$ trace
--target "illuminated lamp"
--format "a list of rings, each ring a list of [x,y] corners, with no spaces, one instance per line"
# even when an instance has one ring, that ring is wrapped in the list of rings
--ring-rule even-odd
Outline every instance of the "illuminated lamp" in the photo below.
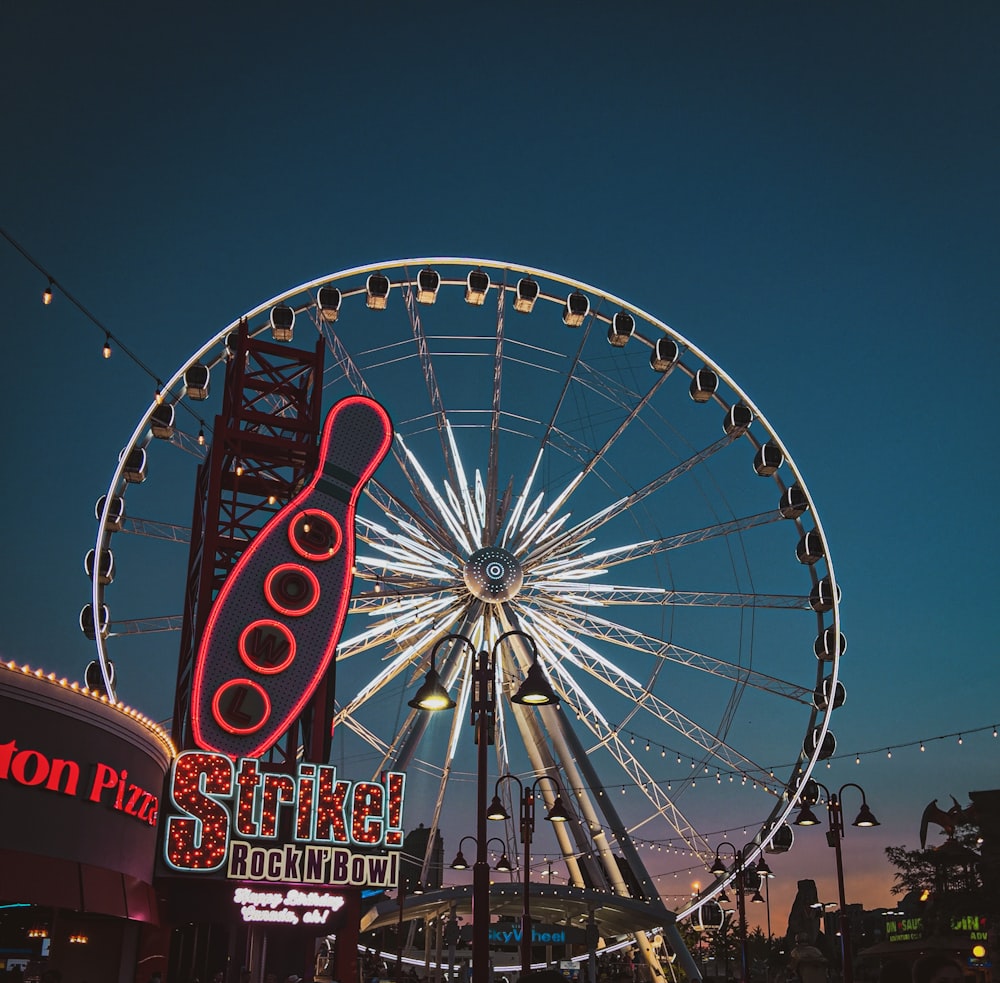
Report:
[[[112,354],[112,350],[110,342],[110,335],[106,335],[105,342],[102,349],[102,355],[105,360],[110,359]]]
[[[492,801],[487,810],[486,816],[487,820],[504,821],[510,818],[509,814],[503,805],[496,793]]]
[[[432,653],[432,663],[423,683],[413,698],[407,704],[414,709],[433,710],[453,709],[456,705],[446,690],[434,665]]]
[[[559,823],[564,822],[568,822],[571,818],[562,801],[561,795],[557,794],[552,806],[549,810],[544,818],[549,821]]]
[[[558,698],[552,688],[535,657],[532,662],[525,679],[515,695],[510,698],[512,702],[524,705],[551,705],[559,702]]]
[[[866,828],[880,825],[879,821],[873,815],[866,801],[863,800],[858,816],[852,823],[853,826]]]
[[[48,285],[44,290],[42,294],[43,305],[47,306],[51,304],[53,299],[52,281],[50,278]]]
[[[818,825],[820,821],[811,810],[809,804],[803,803],[800,808],[799,813],[793,821],[793,825],[806,826],[811,826]]]

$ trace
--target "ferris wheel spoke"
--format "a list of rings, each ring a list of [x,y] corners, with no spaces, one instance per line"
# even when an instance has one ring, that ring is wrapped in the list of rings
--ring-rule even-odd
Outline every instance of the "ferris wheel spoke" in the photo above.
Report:
[[[180,614],[155,617],[119,620],[110,622],[108,628],[108,637],[119,637],[131,635],[148,634],[171,631],[178,631],[182,628],[183,618]]]
[[[448,627],[461,617],[467,605],[452,598],[444,598],[444,603],[429,603],[412,608],[394,605],[387,611],[383,608],[379,612],[382,617],[362,631],[340,639],[337,651],[338,662],[375,648],[384,647],[391,643],[400,647],[401,651],[412,659],[419,654],[436,639],[433,633],[445,634]],[[419,638],[417,642],[411,641],[415,637]]]
[[[495,543],[501,518],[498,499],[499,481],[499,441],[501,414],[502,373],[504,344],[504,325],[506,290],[504,282],[498,291],[496,318],[496,338],[493,360],[493,393],[490,417],[486,486],[484,491],[485,531],[486,542]]]
[[[513,550],[519,550],[523,548],[522,542],[526,524],[531,518],[525,518],[524,511],[526,507],[546,449],[552,439],[553,432],[557,429],[557,420],[570,388],[577,367],[580,363],[589,331],[583,331],[571,364],[563,378],[563,382],[554,404],[550,418],[541,436],[532,466],[517,498],[514,509],[506,525],[503,537],[504,545]]]
[[[570,605],[673,605],[687,607],[761,608],[793,610],[811,610],[809,596],[798,595],[695,591],[679,591],[662,588],[631,587],[550,580],[534,584],[523,593],[537,599],[560,600]]]
[[[460,575],[458,559],[451,551],[444,552],[431,548],[430,544],[420,542],[405,528],[395,533],[387,527],[360,515],[357,520],[363,531],[358,540],[379,553],[379,557],[357,554],[356,563],[359,569],[363,566],[373,570],[378,569],[396,576],[405,575],[424,583],[454,582]]]
[[[750,668],[668,642],[632,628],[582,611],[560,609],[552,615],[567,625],[572,625],[574,632],[584,637],[600,639],[620,647],[718,676],[729,681],[753,687],[763,692],[810,706],[814,690],[798,684],[756,671]]]
[[[453,616],[430,625],[410,626],[417,630],[410,634],[419,634],[390,658],[387,665],[377,673],[346,703],[341,705],[334,717],[334,724],[354,716],[358,710],[376,696],[401,673],[412,667],[418,666],[423,657],[432,646],[447,634],[456,621]],[[426,716],[413,709],[408,718],[411,723],[415,720],[425,720]],[[345,657],[338,647],[338,663]]]
[[[642,708],[700,749],[706,755],[725,764],[729,768],[744,773],[765,785],[771,780],[770,770],[756,763],[728,744],[721,738],[698,724],[667,703],[590,646],[558,624],[544,617],[532,617],[532,623],[560,658],[549,658],[550,668],[563,680],[563,692],[569,692],[575,684],[564,663],[573,665],[602,683],[611,691],[631,701],[636,708]]]
[[[667,376],[660,376],[645,394],[629,407],[625,416],[600,448],[592,453],[589,459],[580,470],[555,497],[552,503],[545,511],[513,544],[520,551],[526,550],[534,540],[538,538],[556,513],[561,510],[574,491],[579,487],[584,480],[605,457],[616,442],[636,420],[665,380]]]
[[[320,321],[317,326],[338,368],[356,391],[377,400],[377,396],[361,368],[328,322]],[[426,475],[421,473],[419,480],[410,473],[410,466],[415,461],[406,449],[402,436],[397,432],[391,448],[392,455],[407,483],[410,492],[436,528],[438,536],[446,538],[445,528],[438,524],[436,512],[420,489],[427,489]],[[383,487],[371,480],[365,494],[372,498],[377,487],[382,495],[401,505],[400,500]],[[447,463],[447,448],[444,452]],[[436,495],[431,488],[433,499]]]
[[[422,542],[435,544],[439,550],[452,552],[454,544],[443,525],[438,521],[434,511],[426,498],[419,494],[414,494],[414,498],[421,509],[420,514],[407,506],[400,497],[394,494],[383,484],[373,478],[367,484],[364,497],[369,500],[385,515],[391,518],[404,529],[408,528],[413,537]],[[360,512],[357,519],[364,525],[368,520]]]
[[[605,550],[595,555],[603,565],[610,566],[648,557],[662,552],[705,542],[714,539],[738,534],[750,529],[780,521],[786,521],[777,509],[747,516],[658,539]]]
[[[173,542],[185,545],[190,545],[191,531],[190,526],[181,525],[138,517],[130,517],[126,515],[120,531],[124,533]]]
[[[653,556],[663,552],[738,534],[750,529],[785,520],[777,509],[725,521],[657,539],[624,544],[592,553],[583,558],[573,555],[592,541],[586,537],[636,503],[627,499],[622,499],[585,520],[535,551],[532,555],[533,570],[540,575],[563,568],[567,564],[579,563],[598,564],[603,568]]]
[[[732,442],[733,438],[726,436],[676,466],[634,492],[596,512],[537,549],[533,555],[533,560],[542,561],[554,556],[562,556],[578,547],[581,541],[609,522],[707,459]],[[658,541],[663,544],[656,552],[666,549],[672,549],[719,536],[728,536],[746,529],[782,518],[781,512],[775,510],[724,522],[668,537]],[[617,547],[622,551],[629,547]]]
[[[410,323],[420,365],[427,389],[431,409],[434,415],[435,425],[442,443],[442,456],[449,479],[453,486],[458,487],[458,477],[449,450],[449,444],[445,436],[447,418],[429,349],[426,336],[417,310],[416,301],[411,284],[407,281],[403,285],[404,304]]]
[[[449,502],[439,493],[422,465],[406,444],[402,436],[397,432],[396,439],[419,481],[419,486],[411,483],[411,491],[421,504],[427,515],[436,517],[457,545],[468,553],[473,552],[472,539],[463,525],[464,516],[460,505],[453,499]],[[446,483],[446,488],[451,489]]]

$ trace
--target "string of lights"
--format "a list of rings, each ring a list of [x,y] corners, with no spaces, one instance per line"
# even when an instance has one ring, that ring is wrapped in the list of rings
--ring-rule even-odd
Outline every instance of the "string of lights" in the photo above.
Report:
[[[742,772],[725,770],[701,765],[702,778],[692,777],[691,770],[700,766],[692,760],[686,772],[679,777],[670,777],[648,782],[636,782],[616,783],[612,789],[607,787],[571,786],[566,789],[575,793],[589,793],[602,797],[607,794],[627,795],[629,791],[654,785],[671,792],[674,786],[695,786],[698,781],[705,781],[705,777],[720,786],[723,781],[734,783],[738,778],[742,785],[751,784],[755,788],[762,788],[773,794],[783,795],[786,789],[783,784],[776,785],[773,789],[754,780]],[[825,760],[826,767],[830,768],[833,761],[853,759],[855,765],[860,765],[864,757],[879,754],[891,759],[894,752],[916,747],[924,753],[928,746],[938,742],[954,740],[957,745],[963,746],[966,738],[987,732],[994,738],[1000,737],[1000,725],[992,724],[905,742],[853,752],[833,755]],[[647,742],[647,749],[665,755],[676,755],[678,763],[683,763],[683,755],[666,747]],[[783,765],[772,766],[768,771],[772,778],[792,768],[795,763],[790,762]],[[453,770],[452,781],[474,781],[474,776]]]
[[[104,358],[110,358],[112,353],[112,340],[120,351],[155,382],[158,388],[162,385],[160,377],[147,365],[113,332],[104,324],[86,307],[40,262],[34,257],[4,228],[0,226],[0,234],[23,258],[46,278],[47,284],[42,293],[42,302],[47,306],[51,304],[56,290],[104,334],[105,340],[102,352]]]
[[[42,302],[46,307],[53,303],[56,290],[105,336],[101,354],[104,359],[110,359],[115,350],[119,351],[147,376],[152,380],[155,386],[156,400],[160,400],[163,385],[161,376],[138,356],[133,349],[122,340],[121,336],[110,329],[80,301],[39,261],[22,246],[7,230],[0,226],[0,235],[34,268],[46,278],[47,284],[42,293]],[[205,422],[193,414],[200,424],[199,445],[204,443],[203,435],[206,428]],[[190,409],[185,403],[180,404],[190,413]]]

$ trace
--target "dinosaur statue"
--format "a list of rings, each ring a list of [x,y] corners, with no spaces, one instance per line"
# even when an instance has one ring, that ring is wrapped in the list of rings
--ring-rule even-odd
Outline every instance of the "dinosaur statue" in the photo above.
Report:
[[[925,850],[928,826],[932,823],[942,828],[950,841],[957,826],[972,821],[974,811],[972,805],[963,810],[954,796],[951,796],[954,805],[946,811],[942,810],[937,803],[937,799],[930,801],[923,811],[920,826],[920,848]]]

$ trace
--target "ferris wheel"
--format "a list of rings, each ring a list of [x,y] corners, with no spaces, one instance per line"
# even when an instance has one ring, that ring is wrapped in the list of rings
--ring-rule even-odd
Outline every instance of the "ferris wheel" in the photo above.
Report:
[[[169,694],[174,682],[194,471],[206,452],[235,332],[323,350],[323,404],[360,393],[385,407],[395,429],[391,450],[357,502],[354,589],[337,654],[332,762],[353,775],[405,768],[412,819],[461,837],[475,778],[473,742],[463,733],[471,698],[468,652],[529,635],[534,650],[506,642],[497,647],[496,691],[511,696],[534,658],[561,700],[558,710],[527,711],[502,696],[497,702],[495,775],[554,775],[581,822],[561,831],[552,850],[565,881],[657,895],[681,917],[694,913],[723,887],[725,877],[691,897],[690,880],[702,880],[720,839],[745,832],[755,851],[784,847],[785,821],[814,765],[835,752],[830,716],[842,702],[840,593],[817,508],[789,450],[754,402],[710,356],[657,317],[597,287],[543,270],[482,259],[429,257],[360,266],[313,280],[263,302],[214,334],[177,369],[140,416],[97,507],[97,542],[85,561],[92,588],[80,625],[98,649],[90,676],[110,693],[129,687]],[[449,720],[428,719],[409,705],[435,653],[434,668],[458,706]]]

